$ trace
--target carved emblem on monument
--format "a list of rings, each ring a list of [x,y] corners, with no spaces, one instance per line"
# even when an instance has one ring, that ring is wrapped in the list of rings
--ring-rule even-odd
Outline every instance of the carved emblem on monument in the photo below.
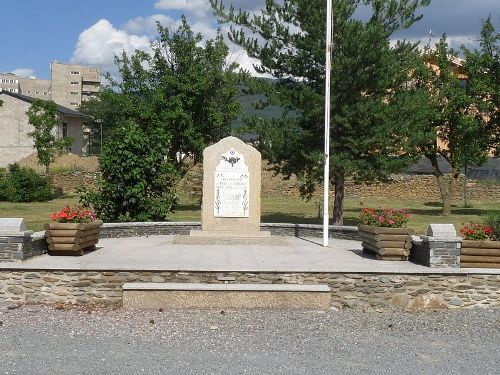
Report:
[[[244,156],[238,153],[235,149],[231,148],[230,150],[221,156],[219,163],[215,170],[214,197],[214,217],[249,217],[249,174],[248,167],[245,163]]]

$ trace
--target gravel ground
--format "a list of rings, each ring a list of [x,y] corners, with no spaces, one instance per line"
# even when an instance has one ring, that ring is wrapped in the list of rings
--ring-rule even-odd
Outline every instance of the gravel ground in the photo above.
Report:
[[[378,311],[346,310],[331,310],[327,312],[291,311],[131,311],[120,309],[98,309],[90,310],[49,306],[0,304],[0,374],[276,374],[498,374],[500,370],[500,309],[492,310],[482,309],[429,312],[414,314],[391,310]]]

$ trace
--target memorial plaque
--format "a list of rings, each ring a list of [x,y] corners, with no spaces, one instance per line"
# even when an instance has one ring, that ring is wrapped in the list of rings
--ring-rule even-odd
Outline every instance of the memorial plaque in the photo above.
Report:
[[[248,167],[245,163],[244,156],[240,154],[232,147],[228,152],[221,156],[220,161],[215,170],[214,189],[214,217],[249,217],[249,187],[250,189]]]
[[[202,230],[198,231],[194,230],[190,232],[190,236],[236,238],[253,238],[270,237],[270,232],[260,230],[260,220],[261,154],[251,146],[234,137],[227,137],[208,147],[203,151],[203,191],[201,220]]]

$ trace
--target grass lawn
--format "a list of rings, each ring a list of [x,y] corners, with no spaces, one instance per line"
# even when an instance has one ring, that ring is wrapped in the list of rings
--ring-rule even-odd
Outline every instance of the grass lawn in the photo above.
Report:
[[[345,202],[345,209],[344,216],[346,225],[356,225],[360,207],[387,208],[409,208],[412,213],[409,224],[417,233],[424,234],[429,223],[453,223],[458,229],[462,224],[472,222],[482,222],[489,211],[500,211],[500,202],[472,202],[472,208],[453,207],[452,216],[444,217],[440,215],[441,209],[439,202],[392,200],[373,199],[365,200],[361,203],[357,200],[347,198]],[[306,202],[296,197],[272,196],[262,196],[262,222],[289,223],[309,223],[322,224],[322,219],[318,217],[318,199]],[[26,221],[29,229],[37,231],[42,229],[44,223],[50,220],[51,213],[59,210],[66,204],[74,205],[78,203],[78,197],[74,195],[67,195],[48,202],[38,203],[12,203],[0,202],[0,217],[23,217]],[[196,202],[182,197],[181,201],[175,213],[171,215],[170,221],[200,221],[200,207]]]

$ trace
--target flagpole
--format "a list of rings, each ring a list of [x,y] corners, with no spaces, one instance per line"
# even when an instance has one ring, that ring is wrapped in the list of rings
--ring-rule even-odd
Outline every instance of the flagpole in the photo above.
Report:
[[[327,26],[326,31],[326,52],[325,75],[325,107],[324,140],[324,182],[323,217],[323,246],[327,247],[329,238],[329,188],[329,163],[330,141],[330,86],[331,64],[332,31],[332,0],[327,0],[326,23]]]

